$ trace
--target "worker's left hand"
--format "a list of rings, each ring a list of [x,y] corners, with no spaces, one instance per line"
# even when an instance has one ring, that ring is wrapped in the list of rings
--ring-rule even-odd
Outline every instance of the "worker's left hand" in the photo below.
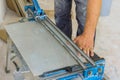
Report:
[[[94,56],[93,48],[94,46],[94,40],[93,36],[86,34],[88,35],[85,34],[83,34],[79,36],[74,39],[74,41],[78,46],[78,47],[84,51],[88,56]]]

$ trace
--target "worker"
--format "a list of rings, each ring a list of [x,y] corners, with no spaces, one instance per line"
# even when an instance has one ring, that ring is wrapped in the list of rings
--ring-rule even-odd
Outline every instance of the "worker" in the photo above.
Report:
[[[74,40],[74,41],[78,46],[81,49],[89,56],[94,56],[94,39],[95,35],[96,27],[100,13],[102,1],[100,0],[74,0],[76,5],[76,18],[78,23],[77,36]],[[71,14],[72,0],[55,0],[55,16],[56,26],[71,39],[72,31],[72,27]]]

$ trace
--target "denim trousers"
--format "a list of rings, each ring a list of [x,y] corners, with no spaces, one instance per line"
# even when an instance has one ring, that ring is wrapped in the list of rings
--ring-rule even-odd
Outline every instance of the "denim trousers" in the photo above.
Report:
[[[56,26],[65,34],[70,38],[71,38],[72,32],[72,27],[71,12],[72,4],[72,0],[55,0],[54,5],[55,3],[55,18]],[[74,0],[76,5],[76,19],[78,23],[77,36],[81,34],[82,34],[83,30],[84,30],[84,26],[86,19],[86,12],[87,0]],[[74,25],[73,26],[74,28]]]

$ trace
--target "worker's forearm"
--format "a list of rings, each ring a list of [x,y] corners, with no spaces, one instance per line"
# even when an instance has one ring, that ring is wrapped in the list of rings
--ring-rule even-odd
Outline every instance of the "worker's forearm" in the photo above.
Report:
[[[100,13],[101,8],[102,0],[88,0],[87,10],[86,19],[85,27],[84,31],[85,35],[86,33],[90,35],[91,34],[94,38],[94,35],[97,24]]]

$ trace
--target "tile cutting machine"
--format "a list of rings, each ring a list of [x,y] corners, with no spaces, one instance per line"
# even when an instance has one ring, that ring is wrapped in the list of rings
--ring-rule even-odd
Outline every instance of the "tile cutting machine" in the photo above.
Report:
[[[33,77],[37,77],[37,79],[33,78],[33,80],[105,80],[104,72],[105,62],[104,58],[101,58],[95,54],[95,56],[93,57],[88,57],[82,50],[78,48],[76,44],[75,44],[65,35],[59,30],[56,26],[47,16],[44,11],[44,10],[41,9],[37,1],[38,0],[32,0],[33,4],[28,6],[25,6],[25,11],[27,12],[28,16],[27,21],[24,22],[22,19],[19,23],[10,24],[5,26],[7,32],[9,36],[8,41],[8,49],[6,61],[6,66],[5,71],[8,72],[9,72],[10,68],[9,69],[10,54],[14,51],[16,54],[20,59],[23,65],[22,67],[18,67],[18,66],[14,61],[14,63],[17,68],[17,70],[14,75],[15,79],[16,80],[24,80],[23,72],[29,72],[31,73]],[[81,54],[81,56],[78,56],[77,53]]]

